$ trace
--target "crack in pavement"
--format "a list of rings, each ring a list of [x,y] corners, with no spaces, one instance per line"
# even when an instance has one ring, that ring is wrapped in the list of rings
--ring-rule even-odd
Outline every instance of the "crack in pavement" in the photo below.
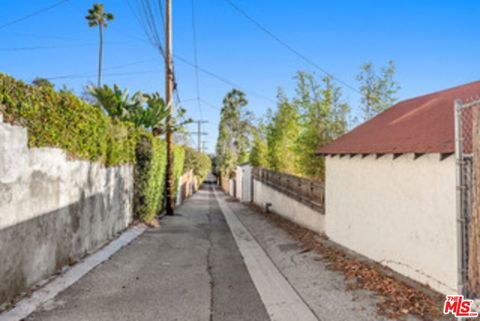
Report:
[[[212,208],[212,195],[213,194],[209,193],[208,198],[208,210],[206,214],[208,221],[208,228],[207,230],[209,246],[208,246],[206,259],[207,263],[207,272],[210,278],[210,310],[209,321],[213,321],[214,298],[213,290],[215,285],[212,273],[211,254],[213,246],[212,237],[211,239],[212,231],[212,220],[211,216]]]

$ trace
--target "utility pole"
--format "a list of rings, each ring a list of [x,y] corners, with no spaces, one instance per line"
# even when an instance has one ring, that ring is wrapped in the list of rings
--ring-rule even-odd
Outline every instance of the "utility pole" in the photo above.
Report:
[[[194,122],[197,123],[197,131],[195,132],[191,132],[192,135],[197,135],[197,150],[198,152],[202,152],[202,135],[207,135],[207,133],[202,131],[202,124],[207,123],[209,122],[207,121],[202,120],[198,120]]]
[[[166,34],[165,47],[165,65],[166,79],[165,83],[166,87],[166,102],[168,109],[168,114],[166,118],[166,126],[167,130],[166,134],[167,150],[166,186],[166,215],[174,215],[174,186],[173,163],[173,158],[172,125],[173,105],[172,98],[173,84],[174,80],[172,59],[171,55],[172,47],[172,15],[171,0],[166,0],[166,26],[165,30]]]

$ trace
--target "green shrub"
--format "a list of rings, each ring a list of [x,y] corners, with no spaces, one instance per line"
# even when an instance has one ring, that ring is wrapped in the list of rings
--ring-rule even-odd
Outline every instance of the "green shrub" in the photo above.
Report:
[[[51,86],[32,86],[0,73],[0,111],[4,116],[6,122],[17,124],[28,129],[29,147],[56,147],[64,149],[72,157],[93,161],[98,161],[108,166],[112,166],[128,163],[135,163],[134,186],[134,210],[136,217],[144,221],[150,221],[162,210],[166,164],[166,143],[142,128],[135,128],[133,123],[113,119],[105,115],[100,109],[81,100],[73,94],[66,92],[56,92]],[[174,169],[175,187],[178,188],[179,179],[183,173],[185,152],[183,147],[174,146]]]
[[[107,146],[107,166],[111,166],[117,164],[121,164],[134,162],[136,160],[135,149],[142,131],[144,131],[136,128],[130,123],[109,119],[110,130],[110,134],[108,137]]]
[[[140,138],[136,148],[136,157],[137,161],[135,166],[134,209],[136,216],[143,221],[149,221],[159,214],[162,208],[166,165],[166,143],[148,133],[145,132],[140,134]]]
[[[185,152],[184,173],[192,169],[194,174],[197,178],[199,183],[202,183],[206,178],[208,174],[212,168],[212,163],[210,158],[207,154],[199,152],[189,147],[185,147]]]
[[[184,174],[184,169],[185,151],[184,147],[180,146],[174,146],[173,152],[174,160],[173,170],[174,174],[175,190],[175,194],[178,190],[179,184],[180,181],[180,177]]]
[[[111,166],[126,163],[133,163],[135,154],[134,150],[137,138],[132,124],[110,120],[99,108],[88,104],[69,92],[57,92],[49,86],[32,86],[16,80],[9,76],[0,73],[0,110],[4,115],[5,121],[23,126],[28,129],[29,147],[56,147],[64,149],[72,157],[99,162]]]

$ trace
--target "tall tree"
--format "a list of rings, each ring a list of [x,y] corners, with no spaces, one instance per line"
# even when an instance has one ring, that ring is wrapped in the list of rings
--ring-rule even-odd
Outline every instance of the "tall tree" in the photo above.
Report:
[[[253,131],[253,139],[249,157],[250,164],[255,167],[268,167],[268,157],[267,159],[268,148],[266,140],[266,128],[264,124],[260,121],[256,128]]]
[[[248,160],[248,153],[252,114],[245,108],[248,102],[244,93],[237,89],[232,89],[225,97],[223,101],[223,107],[221,111],[221,118],[219,126],[219,136],[217,140],[216,150],[217,156],[217,164],[222,175],[229,176],[233,171],[238,163]]]
[[[342,96],[341,89],[333,83],[332,77],[327,76],[322,78],[320,84],[312,74],[300,72],[297,75],[297,81],[296,96],[293,102],[296,105],[300,115],[300,132],[296,146],[299,163],[298,170],[301,175],[316,179],[323,180],[324,176],[324,158],[315,154],[318,148],[330,142],[345,132],[347,128],[347,120],[350,109],[347,103],[342,100]]]
[[[298,156],[296,148],[299,135],[299,113],[297,107],[289,102],[284,93],[279,89],[277,96],[277,109],[272,116],[267,126],[267,145],[268,151],[267,156],[269,167],[274,170],[294,174],[298,174]]]
[[[103,58],[103,28],[108,28],[108,21],[113,21],[114,17],[112,13],[108,13],[104,11],[104,5],[100,3],[94,3],[92,8],[88,10],[88,15],[85,17],[90,27],[97,27],[98,25],[99,31],[99,55],[98,74],[98,78],[97,87],[101,87],[102,60]]]
[[[387,109],[397,101],[396,94],[400,88],[398,82],[394,80],[394,77],[396,69],[394,63],[391,59],[386,66],[381,68],[379,74],[375,69],[373,63],[369,62],[363,65],[360,72],[356,77],[360,84],[360,90],[362,94],[362,104],[363,120],[367,120],[373,117]]]

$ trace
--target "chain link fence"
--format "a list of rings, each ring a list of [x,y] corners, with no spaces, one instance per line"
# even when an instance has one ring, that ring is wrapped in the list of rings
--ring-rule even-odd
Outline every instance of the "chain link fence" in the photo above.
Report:
[[[471,219],[472,219],[473,192],[474,177],[473,179],[474,135],[474,114],[476,110],[480,110],[480,99],[476,98],[467,101],[455,100],[455,147],[457,176],[457,226],[458,260],[458,279],[459,283],[458,287],[461,294],[472,296],[476,296],[477,292],[473,290],[469,278],[473,271],[469,271],[469,255],[472,251]],[[480,246],[477,241],[473,246]]]

